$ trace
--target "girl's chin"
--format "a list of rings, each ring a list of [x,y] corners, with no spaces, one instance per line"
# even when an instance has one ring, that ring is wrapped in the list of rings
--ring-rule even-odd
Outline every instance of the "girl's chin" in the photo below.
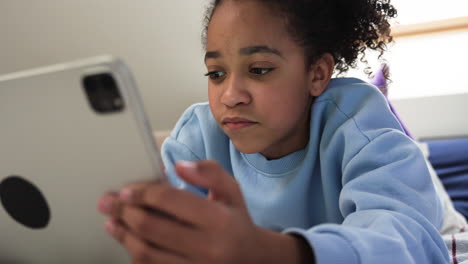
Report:
[[[247,140],[249,141],[244,140],[234,139],[234,141],[231,137],[231,142],[232,140],[233,144],[238,151],[242,153],[249,154],[257,153],[262,151],[262,149],[258,144],[258,142],[253,142],[253,140]]]

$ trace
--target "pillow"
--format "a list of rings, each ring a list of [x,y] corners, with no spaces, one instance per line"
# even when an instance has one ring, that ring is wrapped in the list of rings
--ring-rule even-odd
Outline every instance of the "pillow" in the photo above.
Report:
[[[433,140],[424,142],[427,144],[429,151],[429,160],[447,191],[453,203],[455,208],[467,218],[468,218],[468,138],[452,138],[454,139]]]

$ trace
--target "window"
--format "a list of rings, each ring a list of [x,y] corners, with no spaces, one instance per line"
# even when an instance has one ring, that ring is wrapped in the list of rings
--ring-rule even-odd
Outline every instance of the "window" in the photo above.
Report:
[[[425,1],[421,0],[395,0],[391,2],[396,6],[399,14],[393,26],[393,31],[395,43],[389,46],[389,52],[384,56],[390,67],[392,81],[389,91],[390,98],[402,98],[449,94],[468,93],[468,65],[468,1],[464,0]],[[366,75],[362,72],[363,64],[359,64],[359,69],[350,71],[348,76],[355,76],[360,78],[367,79]],[[366,55],[370,66],[374,68],[380,66],[375,53]]]
[[[404,25],[428,22],[449,19],[451,18],[468,16],[468,1],[464,0],[445,0],[441,1],[429,0],[392,0],[391,3],[398,9],[398,14],[397,23]]]

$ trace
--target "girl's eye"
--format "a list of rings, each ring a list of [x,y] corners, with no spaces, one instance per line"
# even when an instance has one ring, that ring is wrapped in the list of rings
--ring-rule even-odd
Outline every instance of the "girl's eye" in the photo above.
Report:
[[[248,71],[251,73],[257,75],[263,75],[268,73],[274,70],[274,68],[252,68]]]
[[[225,72],[217,71],[211,71],[213,72],[209,72],[204,75],[207,76],[212,80],[216,80],[223,77],[226,73]]]

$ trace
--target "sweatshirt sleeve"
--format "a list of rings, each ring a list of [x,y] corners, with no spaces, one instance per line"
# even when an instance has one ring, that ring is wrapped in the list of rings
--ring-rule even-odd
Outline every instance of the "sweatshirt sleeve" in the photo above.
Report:
[[[293,233],[301,235],[308,241],[313,249],[318,264],[345,263],[449,263],[448,251],[441,238],[438,231],[442,221],[442,210],[440,201],[437,197],[423,155],[414,143],[399,131],[390,130],[373,139],[367,144],[343,166],[342,187],[339,199],[340,210],[344,217],[342,224],[322,224],[308,230],[294,229],[286,229],[285,233]]]
[[[351,263],[369,264],[374,263],[449,263],[448,251],[438,231],[443,222],[443,209],[433,183],[423,154],[414,141],[404,134],[397,120],[386,105],[385,99],[376,88],[363,83],[358,83],[341,89],[330,90],[322,104],[327,117],[335,117],[323,127],[321,158],[322,184],[331,184],[339,187],[336,203],[342,218],[342,222],[322,224],[308,229],[286,229],[286,233],[300,234],[308,241],[313,249],[318,264]],[[325,195],[329,200],[334,197]]]
[[[180,189],[188,190],[201,195],[206,195],[206,190],[188,184],[179,178],[175,172],[174,166],[177,161],[193,161],[210,159],[217,160],[225,169],[229,169],[228,162],[229,161],[228,154],[228,138],[218,127],[210,111],[208,104],[204,103],[191,105],[182,115],[176,124],[170,136],[164,141],[161,152],[167,178],[172,185]]]
[[[175,171],[175,164],[179,161],[193,161],[205,159],[203,155],[203,147],[199,121],[197,117],[196,111],[199,106],[193,105],[186,110],[182,115],[168,138],[164,142],[161,149],[162,158],[165,168],[165,173],[169,183],[177,188],[191,191],[203,195],[204,191],[201,189],[186,183],[178,177]]]
[[[202,160],[186,146],[182,144],[173,138],[169,137],[165,141],[162,148],[162,157],[165,168],[165,174],[170,184],[179,189],[184,189],[203,196],[205,195],[205,191],[192,185],[187,184],[186,182],[180,179],[177,175],[175,171],[175,166],[176,162],[181,161],[191,161]]]

